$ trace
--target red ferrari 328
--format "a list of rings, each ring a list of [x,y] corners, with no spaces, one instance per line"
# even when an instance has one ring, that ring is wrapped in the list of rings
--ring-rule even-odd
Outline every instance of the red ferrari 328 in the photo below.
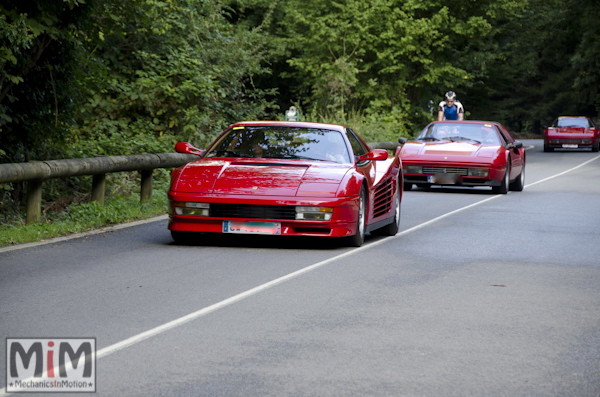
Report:
[[[361,246],[368,231],[390,236],[396,234],[399,228],[403,180],[398,148],[394,156],[389,157],[387,150],[371,149],[354,131],[341,125],[301,122],[263,121],[247,121],[231,125],[210,144],[206,150],[199,150],[188,143],[180,142],[176,145],[176,151],[198,155],[199,159],[173,171],[171,185],[168,195],[170,205],[168,226],[175,242],[191,242],[201,240],[197,232],[303,236],[340,237],[350,246]]]
[[[587,117],[581,117],[561,116],[556,119],[551,126],[544,131],[544,152],[550,152],[559,149],[575,149],[588,148],[595,152],[600,151],[600,129],[598,129],[592,120]]]
[[[489,186],[495,194],[506,194],[509,190],[522,191],[524,186],[525,167],[526,161],[525,150],[522,143],[515,140],[503,126],[496,122],[470,121],[438,121],[430,123],[415,139],[404,144],[401,151],[401,155],[404,171],[404,190],[410,190],[414,184],[418,187],[429,187],[433,185],[450,185],[471,187],[480,186]],[[401,142],[406,140],[401,137]]]

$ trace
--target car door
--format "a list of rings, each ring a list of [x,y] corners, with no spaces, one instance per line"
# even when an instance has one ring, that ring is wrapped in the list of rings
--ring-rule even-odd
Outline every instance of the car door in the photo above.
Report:
[[[509,153],[511,164],[510,163],[511,168],[510,179],[512,180],[518,177],[521,173],[523,169],[525,161],[525,151],[524,147],[516,148],[510,148],[515,144],[516,140],[504,129],[500,126],[498,129],[502,138],[504,146]]]

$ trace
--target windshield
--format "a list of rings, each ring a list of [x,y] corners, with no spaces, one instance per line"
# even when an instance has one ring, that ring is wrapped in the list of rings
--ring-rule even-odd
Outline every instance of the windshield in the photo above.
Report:
[[[587,119],[582,117],[560,117],[555,121],[554,126],[557,127],[575,127],[586,128],[590,127],[589,123]]]
[[[206,153],[205,157],[237,157],[260,158],[303,159],[309,160],[330,161],[341,163],[350,163],[350,157],[345,139],[340,132],[332,130],[281,126],[237,126],[230,130]]]
[[[495,145],[501,144],[496,128],[491,124],[469,124],[447,123],[437,123],[428,125],[416,138],[417,141],[468,141],[476,143]]]

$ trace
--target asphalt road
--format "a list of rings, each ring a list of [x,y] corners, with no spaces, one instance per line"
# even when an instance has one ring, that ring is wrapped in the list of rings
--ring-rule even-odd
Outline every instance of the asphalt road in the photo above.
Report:
[[[174,246],[163,220],[48,244],[13,250],[0,250],[0,336],[7,338],[95,337],[97,345],[96,384],[98,396],[600,396],[600,155],[587,151],[542,153],[542,141],[524,141],[529,144],[525,191],[493,196],[487,189],[417,189],[403,194],[401,232],[393,238],[367,238],[366,245],[356,250],[333,245],[328,239],[208,238],[194,246]],[[0,349],[0,373],[6,374],[6,343]]]

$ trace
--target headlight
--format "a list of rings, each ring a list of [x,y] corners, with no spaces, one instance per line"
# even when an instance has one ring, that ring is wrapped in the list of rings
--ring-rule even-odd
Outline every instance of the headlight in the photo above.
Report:
[[[327,221],[331,220],[333,209],[332,207],[323,207],[301,206],[297,206],[295,219],[298,220],[323,221]]]
[[[404,169],[404,173],[413,174],[422,174],[423,172],[423,168],[420,166],[405,166]]]
[[[209,216],[210,203],[185,202],[173,202],[173,206],[176,214],[184,216]]]
[[[469,169],[468,170],[468,174],[469,176],[482,177],[487,177],[489,174],[489,169],[483,169],[471,168]]]

